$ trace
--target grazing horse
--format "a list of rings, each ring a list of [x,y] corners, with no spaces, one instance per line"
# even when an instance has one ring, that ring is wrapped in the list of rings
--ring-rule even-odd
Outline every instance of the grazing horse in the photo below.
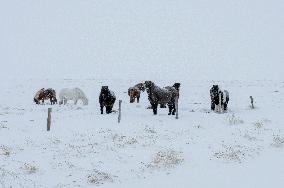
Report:
[[[75,88],[69,89],[70,88],[65,88],[61,90],[59,94],[59,100],[60,98],[59,104],[65,104],[63,105],[67,104],[68,99],[69,100],[73,100],[75,105],[77,104],[78,100],[81,100],[83,103],[83,105],[88,105],[88,100],[86,96],[83,91],[79,88]]]
[[[226,90],[222,91],[218,85],[213,85],[211,89],[210,90],[211,106],[211,110],[215,110],[219,111],[219,112],[223,111],[227,111],[227,107],[229,100],[229,92]],[[216,105],[218,107],[216,110]]]
[[[139,102],[141,91],[143,92],[145,91],[145,87],[143,83],[140,83],[134,86],[135,87],[130,87],[128,90],[128,94],[130,98],[130,103],[134,103],[136,98],[137,98],[137,103],[139,103]]]
[[[100,94],[99,99],[101,114],[103,114],[103,108],[106,107],[106,113],[108,114],[112,112],[112,109],[116,99],[115,93],[110,90],[109,90],[108,86],[102,86]]]
[[[147,90],[148,95],[148,99],[152,107],[154,115],[157,115],[157,110],[158,104],[168,104],[169,110],[168,116],[169,115],[175,115],[176,110],[175,105],[176,100],[178,96],[178,91],[173,87],[169,86],[165,88],[161,88],[157,86],[151,81],[145,81],[145,86]]]
[[[44,104],[44,100],[48,100],[49,98],[51,105],[52,105],[56,103],[57,103],[56,93],[54,89],[50,88],[46,89],[43,88],[37,92],[34,98],[34,102],[39,105],[41,100],[43,105]]]

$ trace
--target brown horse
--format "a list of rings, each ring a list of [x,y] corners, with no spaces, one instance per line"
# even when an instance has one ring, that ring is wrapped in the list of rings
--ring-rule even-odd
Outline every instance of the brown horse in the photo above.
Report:
[[[34,98],[34,102],[39,105],[41,100],[43,105],[44,104],[44,100],[48,100],[49,98],[51,105],[52,105],[56,103],[57,103],[56,93],[54,89],[50,88],[46,89],[46,90],[43,88],[37,92]]]
[[[134,86],[135,87],[130,87],[128,90],[128,94],[130,98],[130,103],[134,103],[136,98],[137,98],[137,103],[139,103],[139,102],[141,91],[144,92],[145,90],[145,85],[142,83],[140,83]]]

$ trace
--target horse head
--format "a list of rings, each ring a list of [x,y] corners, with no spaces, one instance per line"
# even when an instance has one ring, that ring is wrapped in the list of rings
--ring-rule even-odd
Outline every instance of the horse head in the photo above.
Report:
[[[144,92],[145,90],[145,84],[144,83],[140,83],[135,86],[138,87],[140,91]]]
[[[145,81],[145,86],[147,89],[151,89],[154,85],[155,84],[151,81]]]
[[[135,93],[136,93],[134,88],[132,87],[133,88],[129,88],[128,93],[128,94],[130,98],[130,103],[134,103],[135,101],[136,96]]]
[[[40,104],[40,101],[36,98],[34,98],[34,102],[37,104]]]
[[[101,91],[101,95],[104,100],[108,98],[109,94],[109,91],[108,86],[102,86]]]
[[[180,83],[176,83],[172,86],[177,90],[179,90],[181,84]]]

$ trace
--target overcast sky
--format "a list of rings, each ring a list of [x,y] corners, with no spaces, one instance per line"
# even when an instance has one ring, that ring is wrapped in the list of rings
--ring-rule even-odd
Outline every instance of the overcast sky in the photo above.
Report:
[[[41,76],[45,78],[56,77],[60,78],[69,77],[85,77],[104,78],[110,75],[116,78],[153,78],[170,76],[178,78],[184,76],[209,80],[218,79],[276,79],[284,81],[284,0],[174,0],[64,0],[8,0],[0,2],[0,51],[1,77],[33,78]]]

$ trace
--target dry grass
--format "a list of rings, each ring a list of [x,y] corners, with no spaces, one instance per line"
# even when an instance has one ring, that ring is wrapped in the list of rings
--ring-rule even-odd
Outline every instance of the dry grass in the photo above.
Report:
[[[0,155],[7,156],[7,157],[10,156],[11,153],[9,148],[7,146],[1,145],[0,148]]]
[[[171,149],[167,149],[158,152],[154,155],[153,159],[150,164],[149,166],[151,167],[158,168],[172,168],[180,164],[184,161],[183,157],[177,152]]]
[[[254,126],[258,129],[260,129],[264,127],[264,123],[262,121],[258,121],[254,123]]]
[[[114,134],[112,137],[113,143],[117,146],[121,148],[129,145],[133,145],[138,143],[137,139],[133,137],[129,137],[122,135]]]
[[[239,119],[241,118],[234,115],[236,114],[231,114],[233,115],[229,115],[227,116],[227,120],[230,126],[231,125],[243,124],[245,122],[241,119]]]
[[[218,159],[220,159],[226,162],[238,162],[240,163],[245,160],[249,157],[253,157],[254,155],[258,154],[258,150],[244,146],[237,145],[231,146],[223,145],[223,148],[219,151],[214,153],[214,157],[215,157]]]
[[[39,169],[35,164],[27,163],[26,162],[22,168],[24,170],[29,174],[33,174],[37,172]]]
[[[271,145],[278,148],[282,148],[284,145],[284,136],[277,135],[273,135],[273,143]]]
[[[113,179],[111,175],[105,172],[100,172],[102,171],[94,170],[96,171],[92,174],[88,175],[88,181],[89,183],[98,185],[103,184],[106,182],[110,182],[109,183],[113,182]]]

